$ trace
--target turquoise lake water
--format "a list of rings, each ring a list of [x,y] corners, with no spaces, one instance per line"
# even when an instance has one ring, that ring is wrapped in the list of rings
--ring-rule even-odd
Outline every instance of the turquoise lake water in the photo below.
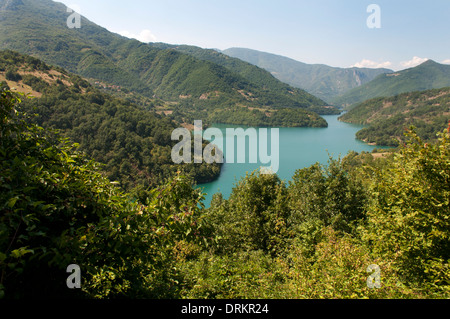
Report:
[[[330,155],[334,158],[343,157],[351,150],[358,152],[366,151],[370,152],[375,148],[381,148],[377,146],[372,146],[356,139],[354,134],[363,127],[361,126],[340,122],[337,115],[322,116],[328,123],[328,128],[279,128],[279,138],[278,142],[279,152],[279,168],[277,173],[280,178],[286,181],[289,181],[297,169],[304,168],[318,162],[326,165]],[[237,159],[236,154],[234,163],[225,162],[222,167],[221,175],[216,181],[209,183],[197,185],[206,193],[204,204],[208,208],[214,193],[221,192],[224,198],[228,198],[237,181],[238,181],[248,173],[258,169],[262,166],[270,166],[259,161],[259,155],[257,163],[249,163],[248,153],[249,151],[249,145],[258,145],[259,137],[257,133],[257,140],[246,138],[246,164],[236,163]],[[242,127],[245,131],[248,127],[225,124],[216,124],[211,127],[219,128],[225,137],[226,128],[233,128]],[[269,156],[271,149],[270,145],[272,141],[276,141],[276,139],[271,140],[270,131],[268,127],[268,136],[267,140]],[[226,159],[226,138],[223,143],[224,148],[223,150]],[[238,136],[237,139],[241,138],[245,138],[245,136]],[[236,153],[237,141],[234,147]],[[259,132],[259,128],[255,127],[256,131]]]

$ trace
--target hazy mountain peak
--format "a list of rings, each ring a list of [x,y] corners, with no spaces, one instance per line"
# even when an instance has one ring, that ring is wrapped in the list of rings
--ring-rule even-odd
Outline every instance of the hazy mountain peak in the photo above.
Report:
[[[428,59],[428,60],[420,64],[419,66],[425,67],[436,66],[441,66],[444,64],[441,64],[431,59]]]
[[[440,64],[435,61],[431,59],[429,59],[422,63],[423,64],[428,64],[426,63],[431,64]]]
[[[333,67],[323,64],[308,64],[286,57],[270,53],[244,48],[231,48],[223,51],[224,54],[237,58],[258,66],[271,72],[276,78],[295,87],[303,89],[316,96],[328,102],[330,102],[340,95],[354,88],[364,84],[370,81],[380,74],[391,73],[394,71],[387,69],[351,68],[343,68]]]

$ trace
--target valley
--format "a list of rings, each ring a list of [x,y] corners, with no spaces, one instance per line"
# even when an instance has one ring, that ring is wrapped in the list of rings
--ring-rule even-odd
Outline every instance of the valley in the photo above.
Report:
[[[445,14],[450,8],[445,2],[399,8],[397,3],[378,6],[378,14],[367,17],[367,7],[346,2],[337,6],[333,1],[272,3],[266,2],[198,2],[178,1],[128,3],[112,0],[107,4],[81,0],[86,16],[66,7],[66,0],[0,0],[0,300],[13,301],[67,300],[73,302],[106,299],[123,308],[119,300],[144,300],[149,310],[175,317],[188,312],[205,314],[208,301],[259,299],[273,318],[283,317],[272,301],[281,300],[298,310],[299,299],[448,299],[450,295],[450,69],[447,44],[435,35],[449,27]],[[334,67],[324,64],[308,64],[272,52],[277,52],[363,67]],[[425,23],[420,31],[408,23],[421,14],[437,26]],[[183,45],[161,39],[183,39]],[[205,43],[223,49],[207,49]],[[249,309],[244,302],[237,309]]]

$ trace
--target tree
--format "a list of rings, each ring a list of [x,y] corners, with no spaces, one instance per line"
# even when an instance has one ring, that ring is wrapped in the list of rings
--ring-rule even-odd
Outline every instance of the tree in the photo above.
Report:
[[[22,77],[15,69],[11,68],[10,68],[6,71],[5,76],[5,77],[7,80],[14,81],[16,82],[21,80],[22,78]]]
[[[304,169],[297,170],[292,179],[289,189],[289,206],[292,211],[292,227],[295,228],[308,221],[317,220],[327,226],[330,225],[336,230],[350,233],[355,230],[355,225],[364,217],[364,207],[367,195],[362,184],[356,173],[349,167],[345,167],[342,161],[330,158],[327,166],[316,164]]]
[[[261,174],[258,172],[253,172],[241,180],[233,190],[228,200],[222,200],[218,196],[212,201],[211,206],[208,212],[208,218],[214,226],[216,234],[222,239],[218,242],[221,247],[222,251],[231,252],[237,249],[246,250],[260,250],[275,255],[283,249],[287,233],[287,227],[288,213],[286,201],[286,196],[287,192],[285,184],[274,174]]]
[[[449,294],[450,274],[450,221],[449,217],[450,209],[450,137],[448,131],[440,133],[438,141],[433,144],[424,143],[411,129],[407,134],[409,138],[408,144],[402,147],[388,168],[383,170],[376,169],[371,185],[373,199],[368,207],[367,214],[368,218],[363,237],[372,248],[375,255],[394,262],[394,268],[403,282],[409,286],[431,292]]]
[[[75,146],[36,125],[27,124],[25,116],[16,109],[20,97],[1,87],[0,106],[0,282],[0,297],[13,298],[68,298],[79,297],[102,298],[126,297],[131,298],[156,298],[176,296],[178,289],[175,283],[178,275],[171,265],[175,259],[175,247],[182,241],[199,245],[205,242],[203,231],[204,227],[199,215],[201,194],[192,188],[190,180],[181,176],[154,190],[147,206],[133,200],[102,175],[99,164],[78,153]],[[83,276],[81,289],[71,290],[66,287],[66,267],[72,264],[80,265]]]

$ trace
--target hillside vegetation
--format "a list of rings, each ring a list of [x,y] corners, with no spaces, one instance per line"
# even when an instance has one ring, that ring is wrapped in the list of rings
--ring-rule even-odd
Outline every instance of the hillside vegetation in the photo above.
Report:
[[[237,73],[221,65],[170,48],[164,49],[114,34],[84,18],[81,19],[81,28],[69,29],[66,24],[68,14],[64,5],[48,0],[20,0],[8,1],[0,0],[2,9],[0,27],[3,31],[0,35],[0,48],[13,50],[42,59],[46,63],[59,66],[94,82],[101,81],[150,98],[157,98],[175,103],[176,110],[190,119],[194,116],[202,120],[207,120],[209,114],[218,109],[222,110],[233,108],[239,105],[250,108],[272,108],[287,107],[329,112],[331,108],[323,108],[326,103],[306,92],[281,83],[269,74],[262,74],[260,69],[249,73],[259,73],[260,78],[270,78],[265,86],[258,77]],[[228,110],[222,121],[226,121],[227,117],[232,115],[233,110]]]
[[[410,92],[421,91],[446,87],[450,87],[450,65],[440,64],[432,60],[428,60],[420,65],[413,68],[408,69],[393,73],[380,75],[370,82],[355,89],[351,90],[334,100],[332,104],[346,107],[350,109],[357,104],[369,99],[380,97],[388,97]]]
[[[389,158],[374,160],[371,154],[350,153],[342,160],[331,160],[327,166],[317,164],[297,171],[288,185],[274,175],[250,174],[238,181],[228,201],[216,194],[209,209],[203,209],[201,191],[193,189],[188,179],[178,175],[149,192],[145,202],[137,201],[121,191],[100,173],[97,163],[88,159],[59,137],[33,124],[28,124],[27,116],[18,110],[18,96],[2,87],[0,98],[0,270],[0,298],[200,298],[450,298],[450,240],[449,236],[450,156],[450,128],[440,133],[437,142],[426,145],[414,132],[409,132],[409,143]],[[78,264],[82,269],[82,289],[69,289],[65,286],[68,264]],[[369,265],[377,265],[380,276],[379,288],[368,287]]]
[[[135,188],[144,189],[157,185],[180,170],[200,183],[214,180],[220,173],[220,164],[187,164],[183,166],[175,165],[171,158],[171,149],[176,142],[171,140],[171,132],[180,125],[163,115],[159,115],[144,108],[100,92],[79,76],[68,73],[64,69],[52,67],[37,59],[9,51],[0,51],[0,78],[5,77],[7,85],[19,91],[27,91],[36,97],[31,99],[24,98],[20,107],[22,111],[34,115],[28,120],[49,130],[56,129],[72,142],[79,144],[79,151],[85,152],[88,156],[105,165],[103,169],[107,177],[114,181],[118,181],[125,191]]]
[[[186,45],[171,45],[163,43],[151,43],[151,46],[166,49],[173,49],[193,56],[199,59],[212,62],[222,66],[267,90],[284,94],[284,96],[278,98],[279,104],[282,106],[288,106],[287,102],[284,102],[286,98],[291,100],[293,96],[301,95],[304,91],[295,86],[291,86],[277,79],[270,73],[264,69],[239,59],[235,58],[212,49],[203,49],[198,47]],[[324,107],[323,103],[316,106],[310,106],[309,109],[323,115],[336,114],[340,114],[340,110],[333,107]]]
[[[51,299],[271,299],[446,299],[450,298],[450,127],[449,119],[450,87],[371,99],[357,105],[340,119],[369,126],[357,136],[371,142],[399,146],[382,155],[351,152],[341,158],[330,158],[327,165],[317,164],[297,170],[288,183],[274,174],[250,172],[236,182],[228,200],[219,193],[214,195],[209,208],[205,208],[203,191],[194,184],[212,180],[220,174],[221,164],[173,164],[171,150],[177,141],[170,140],[174,128],[191,125],[194,119],[212,122],[268,126],[327,126],[317,112],[335,112],[321,100],[303,91],[281,83],[261,69],[212,51],[186,46],[173,47],[162,44],[146,44],[111,33],[83,18],[81,29],[68,29],[66,6],[49,0],[0,0],[0,47],[8,49],[0,52],[0,300]],[[419,67],[390,75],[389,87],[422,90],[429,84],[443,85],[448,67],[429,61]],[[81,269],[81,287],[69,290],[67,266],[76,264]],[[412,124],[418,129],[404,129]]]
[[[396,146],[404,142],[404,130],[414,125],[419,136],[426,141],[432,141],[436,140],[436,132],[445,128],[450,118],[450,88],[442,88],[418,92],[406,93],[388,98],[377,98],[366,101],[356,106],[351,110],[340,117],[340,120],[351,123],[369,125],[357,133],[357,138],[371,143],[375,143],[379,145]]]

